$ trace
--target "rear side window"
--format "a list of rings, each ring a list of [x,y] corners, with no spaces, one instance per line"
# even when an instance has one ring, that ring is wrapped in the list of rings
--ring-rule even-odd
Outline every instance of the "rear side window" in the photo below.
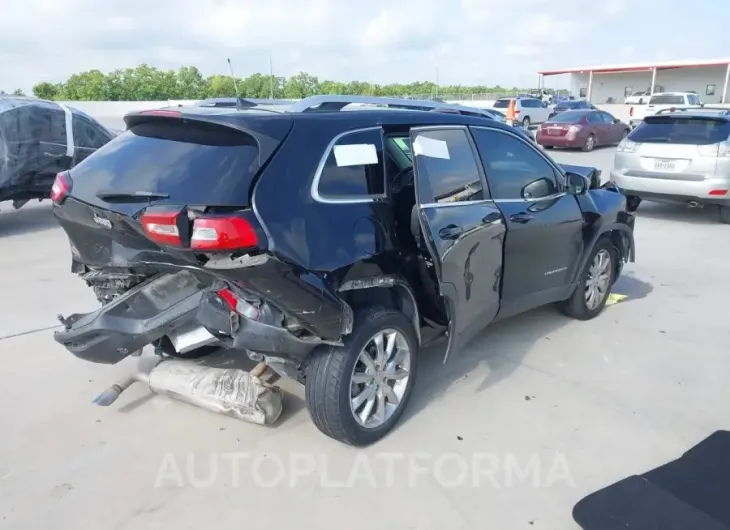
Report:
[[[730,122],[719,119],[660,116],[651,118],[643,122],[629,134],[628,139],[638,143],[661,143],[699,145],[709,145],[727,140],[730,136]]]
[[[109,136],[96,126],[92,125],[89,121],[74,115],[72,120],[73,128],[74,144],[79,147],[86,148],[97,149],[106,144],[109,140]]]
[[[495,108],[505,108],[505,109],[509,107],[510,100],[508,99],[498,99],[493,106]]]
[[[373,129],[371,130],[354,132],[347,135],[338,140],[329,153],[321,174],[318,186],[319,195],[324,198],[343,199],[378,196],[384,195],[385,184],[382,129]]]
[[[421,204],[460,202],[484,199],[483,187],[476,157],[464,129],[447,129],[445,130],[431,130],[417,133],[412,148],[415,155],[415,163],[418,176],[418,199]]]
[[[685,100],[684,96],[680,95],[658,95],[652,97],[649,102],[650,105],[681,105],[685,104]]]
[[[251,136],[228,127],[202,123],[191,124],[176,120],[158,120],[136,125],[114,139],[74,168],[71,172],[73,180],[73,195],[83,201],[93,204],[104,204],[95,194],[102,190],[127,191],[147,191],[168,194],[170,198],[158,202],[165,203],[216,206],[248,206],[251,184],[259,169],[259,152],[256,140]]]

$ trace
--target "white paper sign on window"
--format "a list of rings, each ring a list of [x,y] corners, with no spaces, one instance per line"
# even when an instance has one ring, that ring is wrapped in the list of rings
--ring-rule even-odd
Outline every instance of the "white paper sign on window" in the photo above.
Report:
[[[378,164],[378,158],[376,146],[372,144],[353,144],[349,145],[338,145],[334,146],[334,154],[337,166],[342,167]]]
[[[450,159],[450,155],[448,145],[445,141],[434,139],[419,135],[416,138],[413,145],[413,151],[415,155],[417,155],[441,159]]]

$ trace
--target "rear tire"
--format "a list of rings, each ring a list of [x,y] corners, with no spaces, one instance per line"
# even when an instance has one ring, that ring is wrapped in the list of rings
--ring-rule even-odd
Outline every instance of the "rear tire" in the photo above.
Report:
[[[552,149],[555,147],[553,146],[544,145],[543,147],[546,149]]]
[[[721,223],[726,224],[730,224],[730,206],[719,206],[719,219]]]
[[[604,308],[614,282],[617,268],[616,266],[618,257],[616,249],[607,237],[602,237],[597,241],[581,274],[578,284],[570,298],[559,305],[562,312],[568,316],[580,320],[589,320],[597,316]],[[589,298],[589,291],[593,291],[594,295],[600,298]]]
[[[582,147],[582,151],[586,152],[590,152],[591,151],[595,148],[595,138],[593,134],[589,134],[583,146]]]
[[[529,116],[527,116],[523,119],[522,123],[522,127],[526,130],[529,130],[531,123]]]
[[[305,393],[306,403],[313,423],[324,434],[343,443],[356,446],[364,446],[375,442],[383,437],[393,429],[405,409],[416,379],[418,356],[418,343],[412,322],[399,311],[378,306],[361,310],[356,314],[353,332],[345,338],[343,347],[331,346],[319,346],[310,356],[306,369]],[[381,337],[384,353],[380,360],[374,352],[378,351],[377,337]],[[392,357],[386,351],[393,335]],[[393,373],[398,376],[389,378]],[[389,387],[384,391],[384,384]]]

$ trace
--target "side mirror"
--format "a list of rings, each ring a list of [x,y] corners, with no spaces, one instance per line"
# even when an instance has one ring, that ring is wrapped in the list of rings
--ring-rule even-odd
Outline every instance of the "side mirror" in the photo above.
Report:
[[[621,122],[621,120],[617,118],[614,118],[613,123],[616,124],[620,124]]]
[[[590,189],[591,183],[590,179],[576,173],[567,173],[567,189],[568,193],[575,195],[582,195],[586,193]]]
[[[549,179],[544,177],[530,183],[523,187],[522,192],[522,197],[528,200],[537,199],[555,194],[555,183]]]

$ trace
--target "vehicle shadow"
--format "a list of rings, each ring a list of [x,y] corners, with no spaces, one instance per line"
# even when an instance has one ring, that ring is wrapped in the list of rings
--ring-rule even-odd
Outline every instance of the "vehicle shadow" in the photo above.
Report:
[[[492,324],[462,350],[453,354],[445,366],[442,362],[447,342],[443,340],[429,346],[420,352],[417,381],[408,407],[404,413],[403,423],[414,417],[432,402],[447,394],[454,385],[469,377],[481,378],[474,392],[480,393],[507,378],[517,369],[539,341],[551,339],[551,334],[572,322],[576,321],[562,314],[553,304]],[[622,274],[611,291],[626,296],[621,304],[644,298],[653,291],[653,286],[629,274]],[[596,317],[605,318],[605,313]],[[608,306],[604,311],[612,310]]]
[[[419,372],[413,394],[403,417],[404,422],[415,416],[433,401],[448,393],[451,388],[467,377],[476,376],[481,378],[475,392],[479,393],[497,384],[512,374],[521,364],[537,342],[541,340],[550,340],[550,334],[574,320],[563,315],[553,306],[548,306],[492,324],[463,349],[453,354],[444,366],[443,361],[446,344],[444,340],[429,346],[421,351],[419,359]]]
[[[32,205],[28,205],[18,210],[14,210],[10,202],[4,202],[0,211],[0,237],[22,235],[30,233],[43,231],[55,228],[59,226],[52,212],[51,204]]]
[[[709,224],[720,224],[717,207],[709,206],[694,208],[677,204],[657,202],[642,202],[637,212],[637,217],[676,222],[706,225]]]

